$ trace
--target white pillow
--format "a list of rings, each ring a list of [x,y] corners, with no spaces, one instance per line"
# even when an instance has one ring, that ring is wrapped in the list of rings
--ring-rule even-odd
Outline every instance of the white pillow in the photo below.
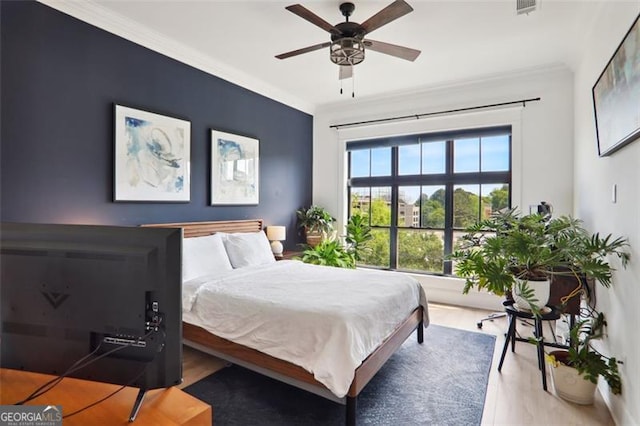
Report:
[[[233,269],[223,243],[223,237],[217,234],[208,236],[188,238],[183,239],[183,260],[182,264],[183,268],[183,282],[205,275],[215,274],[220,271],[225,271]]]
[[[248,266],[254,266],[273,263],[276,261],[265,233],[260,231],[253,233],[233,233],[227,234],[224,243],[228,256],[234,269]]]

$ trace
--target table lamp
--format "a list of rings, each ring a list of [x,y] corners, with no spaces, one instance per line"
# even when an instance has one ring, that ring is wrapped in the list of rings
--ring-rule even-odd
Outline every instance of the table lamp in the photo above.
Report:
[[[268,240],[271,241],[271,245],[272,251],[275,256],[280,257],[283,255],[283,246],[281,242],[286,239],[286,226],[267,226],[266,231]]]

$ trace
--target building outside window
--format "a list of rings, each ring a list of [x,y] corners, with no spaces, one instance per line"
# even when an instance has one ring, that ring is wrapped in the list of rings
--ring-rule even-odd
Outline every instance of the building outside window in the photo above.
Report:
[[[495,211],[511,206],[511,126],[504,126],[447,132],[383,138],[348,142],[348,174],[347,191],[349,199],[349,215],[362,214],[368,218],[374,237],[361,265],[388,269],[440,274],[452,274],[452,264],[445,259],[455,248],[457,241],[466,227],[488,217]]]

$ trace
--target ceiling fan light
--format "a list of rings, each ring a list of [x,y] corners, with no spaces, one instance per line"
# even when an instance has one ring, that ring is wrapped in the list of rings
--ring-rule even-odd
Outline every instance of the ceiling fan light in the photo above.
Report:
[[[361,63],[365,57],[365,51],[364,44],[361,39],[350,37],[342,37],[332,42],[330,49],[330,59],[334,64],[346,66],[348,65],[352,66]]]

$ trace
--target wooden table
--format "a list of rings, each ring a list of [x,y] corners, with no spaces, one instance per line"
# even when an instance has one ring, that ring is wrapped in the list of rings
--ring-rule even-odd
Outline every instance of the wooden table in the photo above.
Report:
[[[207,426],[212,425],[212,407],[175,387],[148,391],[134,423],[127,422],[139,389],[127,387],[109,399],[63,421],[64,425],[122,425],[137,426],[152,425],[156,426],[171,425]],[[26,405],[62,405],[64,415],[80,409],[106,396],[121,386],[72,378],[65,378],[61,383],[45,394],[31,401]],[[49,375],[8,369],[0,369],[0,405],[10,405],[26,397],[53,377]]]
[[[276,260],[290,260],[295,257],[302,257],[304,253],[304,250],[296,250],[292,251],[284,251],[283,255],[279,256],[281,257],[276,257]]]

